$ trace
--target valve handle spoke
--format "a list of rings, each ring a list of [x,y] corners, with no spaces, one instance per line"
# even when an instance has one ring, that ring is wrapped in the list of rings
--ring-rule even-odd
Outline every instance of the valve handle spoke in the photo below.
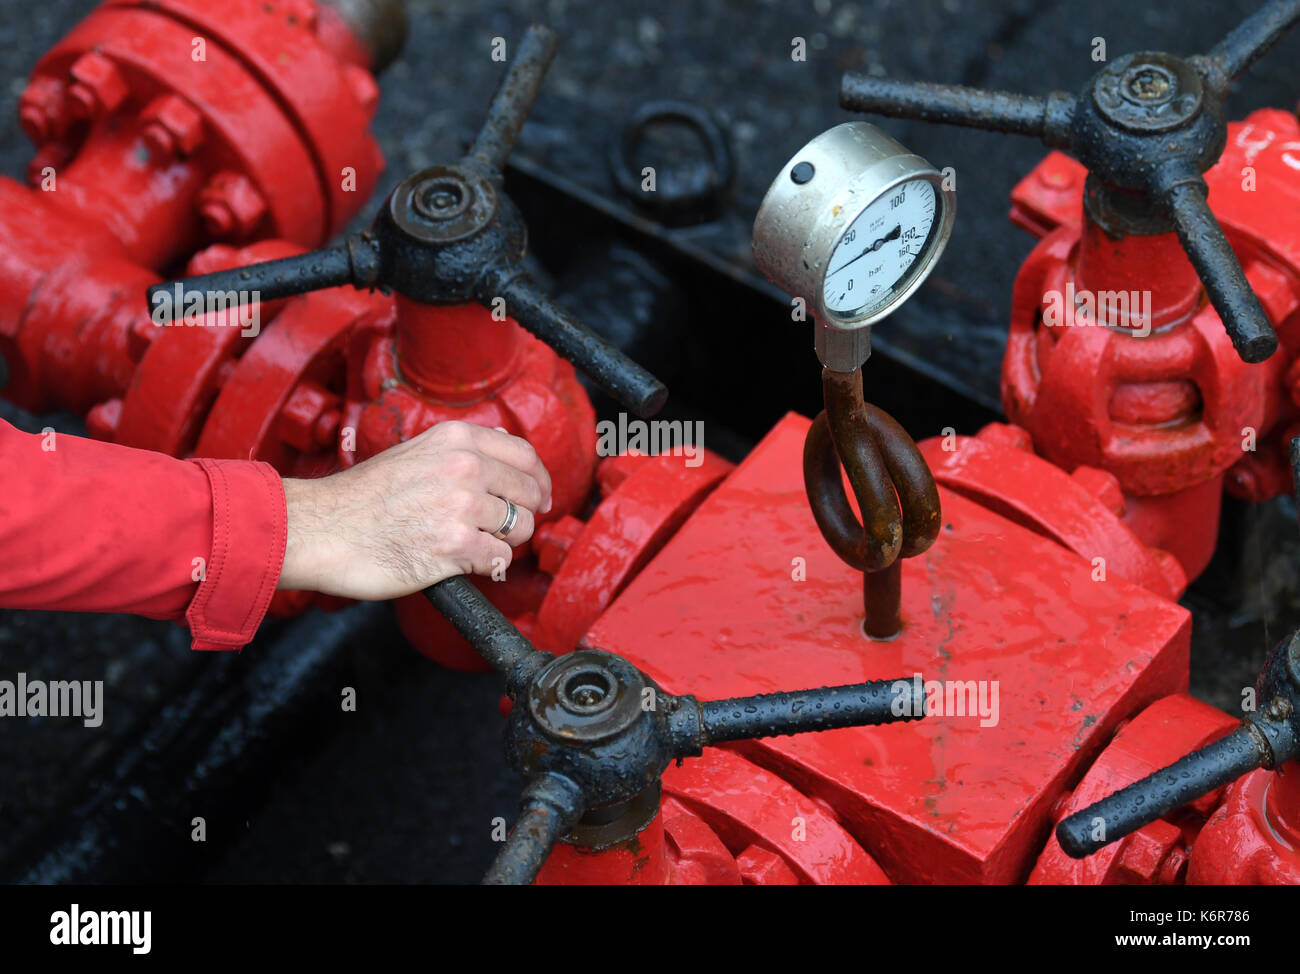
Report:
[[[1242,726],[1212,744],[1188,754],[1174,763],[1065,818],[1057,826],[1056,835],[1063,850],[1072,858],[1083,858],[1164,816],[1176,809],[1235,780],[1242,775],[1262,766],[1266,756],[1250,727]]]
[[[482,885],[527,885],[532,883],[557,842],[577,824],[584,811],[581,789],[565,777],[551,772],[532,778],[524,789],[519,816],[503,847],[482,880]]]
[[[643,418],[654,415],[661,409],[669,394],[665,385],[633,360],[592,332],[574,316],[554,302],[514,264],[488,270],[478,289],[479,300],[489,307],[497,299],[504,299],[507,313],[526,329],[584,372],[595,384],[628,409]]]
[[[484,660],[505,677],[508,692],[512,699],[526,686],[533,675],[555,657],[534,647],[467,577],[457,574],[424,589],[423,593],[430,602],[474,648]]]
[[[213,294],[254,293],[263,302],[349,284],[361,288],[373,286],[379,275],[379,253],[374,241],[358,233],[337,245],[297,255],[157,284],[147,288],[147,302],[152,313],[174,320],[183,315],[186,308],[194,305],[207,310]]]
[[[820,688],[772,693],[702,702],[688,696],[678,698],[679,706],[669,721],[675,752],[682,757],[698,755],[704,747],[734,741],[789,735],[856,726],[868,726],[921,719],[924,715],[925,698],[923,680],[899,678]]]
[[[1206,199],[1208,188],[1199,174],[1189,173],[1174,177],[1165,177],[1157,184],[1156,195],[1169,215],[1181,244],[1202,282],[1210,300],[1242,361],[1259,364],[1277,350],[1278,340],[1258,299]]]
[[[1226,90],[1227,82],[1243,73],[1251,64],[1269,50],[1300,18],[1300,0],[1270,0],[1243,21],[1219,42],[1202,60],[1211,62],[1222,77],[1208,79],[1213,87],[1221,93]]]
[[[466,159],[491,172],[500,173],[503,169],[540,89],[545,75],[556,53],[557,41],[554,32],[541,25],[532,25],[527,30],[506,74],[500,83],[488,111],[487,116]]]
[[[891,80],[848,73],[841,78],[840,105],[847,110],[1038,137],[1053,148],[1069,148],[1071,141],[1071,124],[1076,96],[1065,93],[1054,93],[1041,97],[955,85]]]

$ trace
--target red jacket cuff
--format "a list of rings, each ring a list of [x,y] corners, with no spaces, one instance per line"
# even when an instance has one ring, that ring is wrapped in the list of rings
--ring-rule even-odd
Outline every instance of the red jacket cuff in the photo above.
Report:
[[[195,650],[237,650],[252,640],[269,607],[283,567],[287,532],[287,510],[282,480],[269,464],[258,462],[200,459],[194,461],[207,475],[211,489],[213,523],[211,556],[186,614]]]

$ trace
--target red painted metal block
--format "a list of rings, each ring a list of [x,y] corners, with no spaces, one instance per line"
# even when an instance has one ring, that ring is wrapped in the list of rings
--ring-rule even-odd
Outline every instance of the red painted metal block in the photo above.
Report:
[[[802,490],[800,455],[809,420],[789,414],[717,490],[593,626],[583,643],[628,657],[672,693],[694,692],[702,699],[921,674],[956,690],[984,689],[987,716],[934,715],[918,722],[823,732],[744,745],[742,754],[833,809],[840,822],[896,882],[1013,882],[1025,879],[1046,837],[1053,803],[1072,786],[1121,721],[1159,697],[1186,689],[1190,622],[1187,611],[1111,574],[1101,581],[1092,563],[956,494],[941,489],[945,525],[933,549],[903,564],[903,633],[893,641],[873,644],[862,634],[861,579],[834,556],[819,534]],[[752,801],[741,793],[714,799],[720,803]],[[789,823],[767,841],[789,839]]]

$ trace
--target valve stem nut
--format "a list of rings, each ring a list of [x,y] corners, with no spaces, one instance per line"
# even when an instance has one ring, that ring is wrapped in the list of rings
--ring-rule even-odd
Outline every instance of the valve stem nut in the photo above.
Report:
[[[114,111],[125,101],[129,93],[129,88],[116,65],[98,52],[91,51],[78,58],[70,68],[71,85],[67,93],[73,114],[78,118],[92,120]]]
[[[244,175],[231,171],[221,171],[214,175],[199,193],[197,203],[206,231],[214,237],[225,240],[239,240],[249,236],[266,213],[266,204],[260,193]]]

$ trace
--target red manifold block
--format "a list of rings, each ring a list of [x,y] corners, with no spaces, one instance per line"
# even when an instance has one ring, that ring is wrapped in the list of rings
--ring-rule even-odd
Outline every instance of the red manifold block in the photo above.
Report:
[[[738,838],[778,851],[800,846],[794,835],[812,808],[864,849],[896,883],[1006,883],[1026,880],[1052,823],[1053,808],[1124,721],[1158,698],[1186,689],[1191,618],[1184,608],[941,486],[944,526],[934,547],[903,564],[903,633],[891,642],[872,642],[862,633],[861,578],[834,556],[819,533],[807,503],[800,471],[807,419],[789,414],[714,492],[589,630],[582,645],[623,655],[672,693],[692,693],[704,699],[922,674],[932,714],[921,721],[744,743],[735,752],[797,790],[776,803],[763,789],[698,786],[703,772],[673,771],[665,777],[666,793],[718,825],[748,819]],[[813,882],[834,882],[831,855],[809,862],[803,877]]]

